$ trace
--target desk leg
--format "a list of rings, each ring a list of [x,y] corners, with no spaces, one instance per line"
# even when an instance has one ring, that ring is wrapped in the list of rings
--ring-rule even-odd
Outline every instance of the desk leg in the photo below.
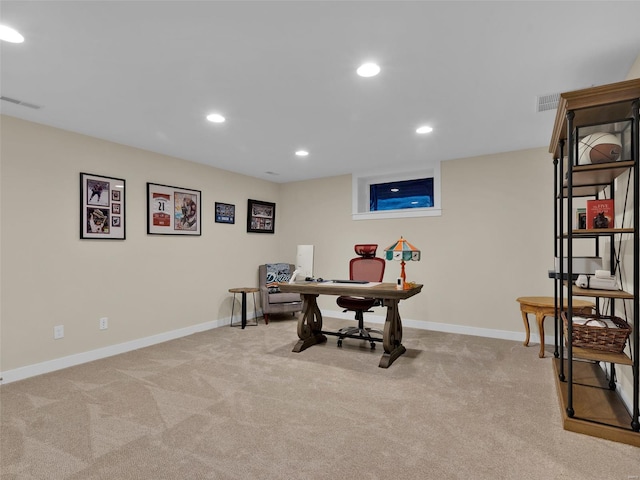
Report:
[[[383,354],[379,364],[379,368],[387,368],[400,356],[406,352],[406,348],[401,344],[402,338],[402,326],[398,308],[399,300],[384,300],[387,307],[387,314],[385,322],[383,338],[383,345],[385,353]]]
[[[298,353],[313,345],[328,341],[326,336],[321,333],[322,327],[322,316],[316,300],[319,294],[303,294],[303,311],[299,316],[297,329],[300,340],[297,342],[292,351]]]

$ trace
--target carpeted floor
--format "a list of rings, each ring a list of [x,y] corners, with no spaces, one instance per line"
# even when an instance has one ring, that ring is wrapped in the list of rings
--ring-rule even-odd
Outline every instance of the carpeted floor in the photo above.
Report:
[[[225,327],[0,387],[0,476],[2,480],[25,479],[185,480],[190,479],[439,479],[528,479],[625,480],[640,478],[640,448],[563,431],[550,358],[538,359],[537,346],[527,348],[516,342],[404,328],[404,344],[409,350],[388,369],[377,368],[383,345],[372,352],[364,342],[347,339],[339,350],[334,336],[326,343],[296,354],[291,351],[297,339],[295,320],[275,320],[269,324],[242,329]],[[336,328],[346,322],[327,319],[324,328]]]

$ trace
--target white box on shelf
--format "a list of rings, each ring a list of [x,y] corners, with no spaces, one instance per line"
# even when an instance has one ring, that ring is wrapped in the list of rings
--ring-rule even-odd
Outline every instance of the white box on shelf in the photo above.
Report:
[[[596,270],[602,270],[602,258],[594,256],[587,257],[583,256],[573,257],[572,265],[573,275],[582,274],[587,274],[594,275]],[[567,257],[563,257],[563,271],[566,275],[568,267]],[[559,257],[555,257],[555,272],[559,273],[560,267]]]

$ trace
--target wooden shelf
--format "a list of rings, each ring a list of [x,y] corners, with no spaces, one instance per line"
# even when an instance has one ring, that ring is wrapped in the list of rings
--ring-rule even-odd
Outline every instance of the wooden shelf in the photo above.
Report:
[[[634,432],[631,428],[631,416],[616,392],[608,389],[608,381],[602,370],[597,364],[579,361],[573,361],[573,405],[575,416],[569,417],[566,410],[568,392],[567,383],[559,380],[560,359],[553,359],[557,391],[563,420],[563,426],[566,430],[640,447],[640,432]],[[565,375],[568,362],[565,359]]]
[[[572,284],[572,296],[581,296],[590,297],[605,298],[622,299],[631,300],[635,297],[630,293],[619,290],[613,290],[591,289],[582,288]],[[566,280],[564,283],[566,287],[567,285]]]
[[[572,236],[576,237],[585,238],[592,238],[602,236],[606,236],[614,234],[632,234],[636,231],[632,228],[607,228],[605,229],[582,229],[572,230]],[[564,232],[563,235],[564,238],[568,237],[568,233]]]
[[[609,186],[614,179],[628,171],[634,166],[634,161],[620,161],[614,162],[573,166],[572,171],[572,196],[576,197],[581,196],[591,196],[601,192],[604,188]],[[567,197],[568,193],[567,180],[565,179],[563,183],[563,197]]]
[[[625,119],[630,116],[630,102],[640,97],[640,78],[601,86],[561,93],[549,150],[556,158],[560,158],[560,142],[567,139],[567,125],[566,112],[573,111],[575,115],[574,120],[574,125],[591,125],[609,123]]]
[[[599,361],[624,365],[633,365],[633,361],[624,353],[618,353],[604,352],[596,350],[573,346],[572,351],[573,357],[586,360]]]

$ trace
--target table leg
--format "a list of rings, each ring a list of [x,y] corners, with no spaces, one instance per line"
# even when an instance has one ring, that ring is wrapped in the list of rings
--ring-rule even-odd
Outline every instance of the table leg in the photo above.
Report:
[[[528,318],[527,313],[524,309],[525,308],[521,308],[521,312],[525,329],[526,337],[524,342],[523,343],[524,346],[528,346],[530,339],[530,331]]]
[[[241,295],[242,295],[242,308],[241,325],[241,329],[243,329],[246,327],[247,319],[246,305],[247,303],[246,292],[243,291]]]
[[[545,334],[544,333],[544,326],[545,312],[537,312],[536,317],[540,339],[540,345],[539,358],[544,358],[545,354],[544,343]]]
[[[292,351],[298,353],[313,345],[325,342],[327,341],[327,337],[321,333],[322,327],[322,316],[316,300],[319,294],[303,294],[303,310],[299,317],[297,330],[300,340],[297,342]]]
[[[379,364],[379,368],[387,368],[400,356],[406,352],[406,348],[401,344],[402,338],[402,326],[398,308],[399,300],[385,300],[387,311],[383,335],[383,342],[384,352]]]
[[[230,321],[230,326],[233,327],[234,327],[233,321],[234,315],[235,303],[236,295],[234,292],[233,296],[232,305],[232,309]]]

